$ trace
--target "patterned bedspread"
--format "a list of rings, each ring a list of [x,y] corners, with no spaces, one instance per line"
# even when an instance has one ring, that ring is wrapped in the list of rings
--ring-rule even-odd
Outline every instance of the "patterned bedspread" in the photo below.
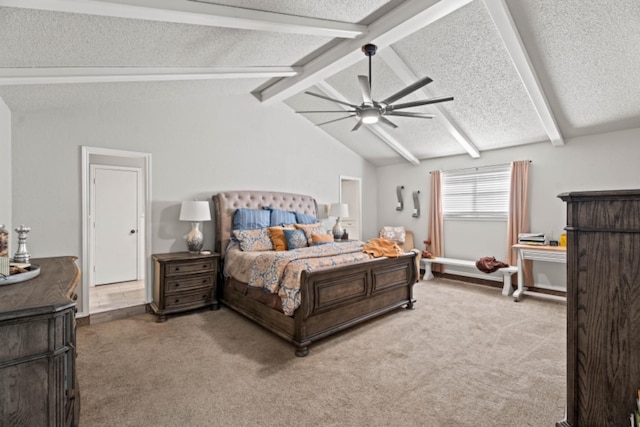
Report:
[[[249,286],[261,288],[270,293],[276,293],[282,298],[282,309],[285,314],[291,316],[300,304],[300,279],[302,271],[308,271],[372,259],[370,255],[362,252],[362,242],[347,242],[343,243],[328,244],[285,251],[269,251],[238,254],[240,259],[237,263],[246,265],[248,257],[253,259],[247,282]],[[234,258],[230,251],[227,255],[227,262],[232,261],[228,258]],[[227,273],[235,269],[231,266]]]

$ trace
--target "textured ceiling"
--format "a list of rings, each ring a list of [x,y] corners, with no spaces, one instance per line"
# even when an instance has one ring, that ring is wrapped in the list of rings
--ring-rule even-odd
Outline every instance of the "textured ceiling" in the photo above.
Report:
[[[305,0],[97,0],[93,2],[21,0],[0,0],[0,96],[14,112],[144,100],[213,98],[252,93],[264,102],[283,102],[310,126],[347,115],[343,113],[298,114],[302,110],[342,110],[338,104],[304,94],[305,89],[359,105],[362,101],[356,75],[368,75],[368,62],[359,46],[371,42],[379,46],[378,52],[372,59],[372,96],[378,101],[427,75],[434,82],[403,98],[402,102],[452,95],[455,101],[408,109],[437,115],[432,119],[393,117],[396,129],[380,124],[351,132],[358,119],[350,118],[319,126],[324,132],[375,164],[382,165],[454,155],[481,157],[483,151],[533,143],[563,144],[566,138],[640,126],[640,88],[637,77],[640,66],[640,3],[636,0],[389,0]]]

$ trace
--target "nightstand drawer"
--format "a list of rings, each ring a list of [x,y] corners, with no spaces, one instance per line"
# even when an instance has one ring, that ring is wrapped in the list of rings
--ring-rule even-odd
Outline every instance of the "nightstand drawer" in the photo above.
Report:
[[[209,288],[210,289],[203,289],[199,292],[193,292],[171,295],[173,296],[167,296],[165,302],[165,308],[169,309],[175,306],[188,305],[193,305],[202,302],[204,306],[204,304],[211,301],[213,296],[213,289]]]
[[[215,267],[214,260],[201,260],[203,261],[191,262],[172,262],[168,263],[168,267],[166,273],[167,276],[172,276],[191,273],[200,273],[206,271],[212,271]]]
[[[213,286],[214,280],[214,275],[210,274],[205,275],[197,276],[188,276],[183,278],[175,277],[170,279],[165,282],[165,290],[167,294],[171,293],[180,292],[201,287],[210,288]]]

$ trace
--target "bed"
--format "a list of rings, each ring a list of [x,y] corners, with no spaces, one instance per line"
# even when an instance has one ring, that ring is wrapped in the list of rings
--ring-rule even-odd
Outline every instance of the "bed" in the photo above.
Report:
[[[354,263],[301,271],[299,275],[299,304],[290,316],[285,314],[278,300],[264,291],[247,285],[246,278],[223,277],[219,296],[222,303],[295,345],[295,354],[300,357],[306,356],[313,342],[403,306],[409,309],[413,308],[413,285],[418,277],[415,267],[416,252],[410,252],[398,257],[380,257]],[[317,204],[314,197],[290,193],[257,191],[229,191],[219,193],[213,196],[215,228],[215,250],[221,254],[222,267],[219,271],[224,271],[224,264],[231,239],[234,216],[237,209],[258,210],[267,207],[317,217]],[[339,247],[350,243],[338,243],[325,246]],[[267,253],[260,256],[268,257]]]

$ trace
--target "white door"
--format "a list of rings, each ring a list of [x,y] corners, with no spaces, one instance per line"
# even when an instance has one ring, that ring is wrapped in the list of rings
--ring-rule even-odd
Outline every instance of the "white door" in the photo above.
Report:
[[[96,285],[137,280],[138,255],[138,189],[139,171],[135,169],[129,169],[102,167],[94,167],[93,186],[93,213],[92,217],[94,224],[94,284]]]

